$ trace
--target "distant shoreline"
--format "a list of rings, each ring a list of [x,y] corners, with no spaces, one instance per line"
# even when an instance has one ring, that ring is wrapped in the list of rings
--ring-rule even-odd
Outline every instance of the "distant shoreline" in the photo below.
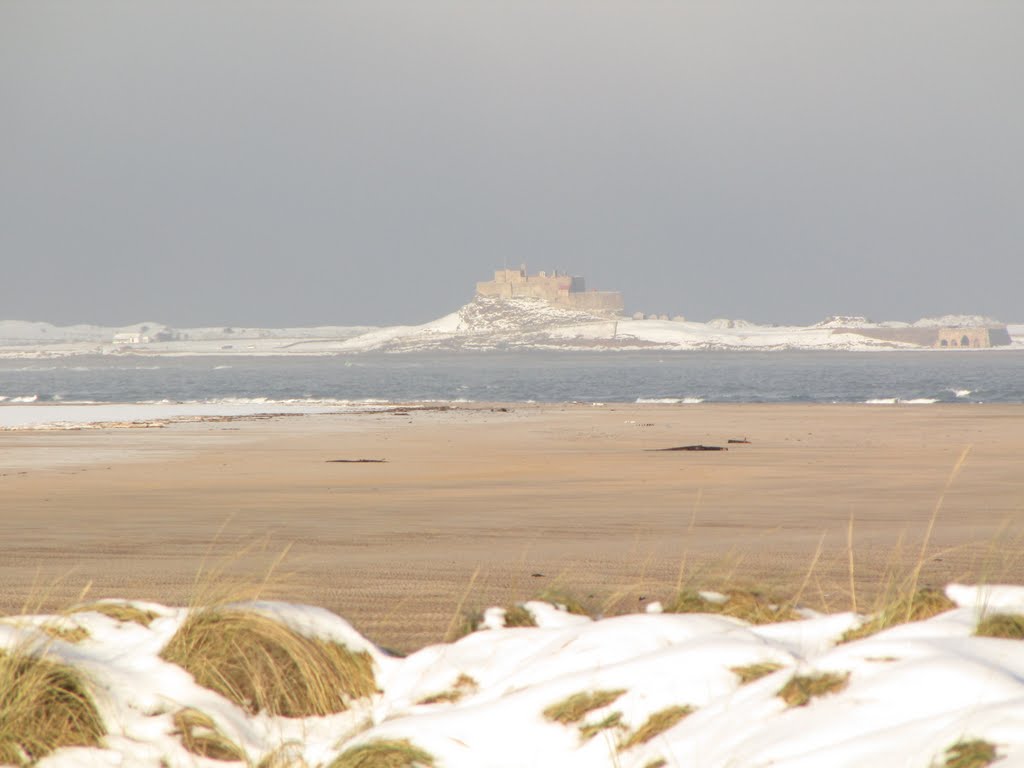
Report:
[[[325,326],[305,328],[172,328],[154,321],[121,327],[83,326],[58,326],[20,321],[0,321],[0,357],[25,359],[95,354],[212,356],[327,355],[385,352],[453,351],[468,352],[538,350],[611,352],[648,350],[667,353],[679,351],[878,350],[916,350],[934,347],[943,352],[958,351],[961,346],[1024,350],[1024,324],[1007,325],[983,316],[948,316],[909,323],[891,321],[875,323],[861,317],[832,317],[811,326],[770,325],[723,319],[699,322],[665,316],[611,317],[557,307],[538,299],[507,299],[479,296],[456,311],[425,324],[382,327],[358,326]]]

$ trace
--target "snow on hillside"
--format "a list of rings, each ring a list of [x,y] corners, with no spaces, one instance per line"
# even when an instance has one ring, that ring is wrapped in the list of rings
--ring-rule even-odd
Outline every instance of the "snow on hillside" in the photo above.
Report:
[[[0,357],[42,357],[80,354],[191,355],[213,354],[278,355],[315,355],[384,351],[548,349],[577,350],[784,350],[788,349],[835,350],[911,349],[918,346],[842,332],[850,328],[887,328],[910,327],[911,323],[871,322],[862,317],[832,317],[808,327],[760,325],[741,320],[717,319],[704,323],[681,320],[612,318],[556,307],[537,299],[504,299],[478,296],[458,311],[422,325],[377,328],[334,327],[271,329],[247,328],[206,328],[174,329],[152,322],[117,328],[90,326],[56,326],[18,321],[0,321]],[[975,325],[994,322],[979,316],[951,316],[921,320],[912,325],[919,327]],[[1024,347],[1024,326],[1010,326],[1014,349]],[[114,344],[115,335],[145,336],[133,343]]]
[[[1024,613],[1024,588],[951,586],[945,591],[959,607],[925,620],[901,625],[856,641],[841,643],[842,634],[863,621],[856,614],[806,614],[802,620],[756,626],[722,615],[650,613],[592,620],[537,601],[523,605],[536,627],[504,628],[504,609],[488,610],[484,628],[454,643],[427,647],[403,659],[386,655],[334,614],[308,606],[263,602],[233,606],[282,623],[304,637],[333,642],[364,656],[374,675],[369,695],[348,700],[345,712],[319,717],[285,717],[254,713],[196,682],[185,670],[159,656],[189,615],[189,610],[132,602],[134,619],[114,602],[56,616],[15,616],[0,620],[0,649],[36,652],[82,672],[106,731],[98,747],[64,747],[37,762],[40,768],[137,766],[143,768],[226,765],[319,766],[391,765],[448,768],[639,768],[687,766],[706,768],[821,768],[981,766],[988,762],[949,762],[958,744],[989,750],[1001,768],[1024,767],[1024,641],[974,635],[982,616]],[[351,755],[390,744],[405,751],[406,760],[358,762]],[[212,744],[229,753],[216,762],[194,754]],[[201,725],[183,732],[183,711]]]
[[[993,325],[1000,325],[999,321],[991,317],[979,315],[944,315],[944,316],[929,318],[923,318],[913,323],[913,327],[973,327]]]

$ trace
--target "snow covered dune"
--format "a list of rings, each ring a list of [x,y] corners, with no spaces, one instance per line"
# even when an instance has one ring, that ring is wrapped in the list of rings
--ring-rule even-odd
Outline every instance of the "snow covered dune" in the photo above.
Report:
[[[1000,766],[1024,766],[1024,619],[1024,587],[953,587],[947,588],[946,612],[852,640],[864,619],[852,613],[823,615],[801,610],[798,620],[754,625],[720,612],[690,614],[650,613],[593,620],[540,601],[486,612],[481,629],[453,643],[427,647],[406,658],[394,658],[374,647],[340,618],[315,607],[263,602],[231,605],[224,616],[255,616],[262,631],[242,655],[257,669],[263,654],[284,669],[294,656],[279,656],[274,637],[337,660],[339,674],[361,676],[329,687],[327,714],[308,715],[298,703],[282,710],[260,692],[242,695],[230,661],[221,662],[224,680],[202,678],[179,651],[204,654],[205,645],[187,643],[198,612],[149,603],[105,601],[55,616],[15,616],[0,621],[0,677],[16,695],[22,678],[9,676],[13,659],[43,658],[77,676],[103,726],[97,740],[28,755],[18,733],[4,728],[14,697],[0,698],[0,760],[14,765],[37,757],[39,766],[198,766],[225,765],[365,767],[594,766],[649,768],[656,766],[818,766],[983,766],[998,758]],[[294,669],[289,679],[296,688],[309,684]]]

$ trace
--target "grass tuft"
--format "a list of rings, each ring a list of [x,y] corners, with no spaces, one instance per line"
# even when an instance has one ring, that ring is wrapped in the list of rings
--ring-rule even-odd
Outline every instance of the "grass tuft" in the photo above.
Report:
[[[643,768],[664,768],[668,765],[667,761],[663,758],[658,757],[646,764]]]
[[[350,748],[340,755],[335,761],[330,764],[329,768],[430,768],[435,765],[435,757],[404,739],[402,740],[376,740]]]
[[[550,706],[543,711],[544,717],[549,720],[563,724],[567,724],[579,722],[590,712],[609,705],[625,693],[624,689],[584,691],[572,695]]]
[[[901,593],[891,598],[867,621],[857,628],[851,629],[843,634],[840,642],[849,642],[867,637],[889,628],[908,622],[921,621],[955,608],[956,604],[940,590],[932,588],[923,588],[911,593]]]
[[[590,612],[586,608],[581,601],[570,594],[561,591],[548,589],[542,592],[535,599],[539,601],[546,602],[564,610],[568,613],[583,616],[590,616]]]
[[[978,623],[975,633],[976,636],[1021,640],[1024,639],[1024,615],[1016,614],[1003,614],[997,613],[985,617]]]
[[[479,610],[472,610],[462,614],[461,621],[454,622],[447,635],[453,642],[473,633],[481,630],[484,619],[484,612]],[[504,610],[504,627],[508,628],[527,627],[537,627],[534,616],[522,605],[516,604]]]
[[[38,627],[39,630],[49,636],[67,643],[74,644],[78,643],[90,637],[89,631],[83,627],[79,626],[67,627],[51,622],[47,622]]]
[[[121,622],[133,622],[148,627],[157,616],[154,612],[137,608],[127,603],[111,602],[104,601],[78,606],[73,609],[71,613],[97,612]]]
[[[0,764],[28,765],[61,747],[81,746],[88,747],[98,746],[105,730],[100,716],[81,676],[70,667],[20,651],[0,652]]]
[[[508,628],[519,627],[536,627],[537,623],[533,615],[523,605],[515,605],[505,610],[504,621],[504,626]]]
[[[173,715],[174,734],[180,737],[183,747],[189,752],[198,756],[220,761],[244,761],[246,756],[243,750],[220,731],[210,716],[196,709],[183,709]]]
[[[995,762],[998,758],[996,747],[991,743],[981,740],[971,740],[958,742],[946,750],[946,761],[942,764],[947,768],[983,768]]]
[[[849,673],[842,674],[825,672],[811,675],[795,675],[775,694],[783,699],[789,707],[800,707],[805,706],[814,698],[839,692],[847,687],[849,679]]]
[[[645,743],[671,728],[692,713],[694,709],[689,706],[672,706],[651,714],[646,722],[642,725],[624,741],[620,745],[620,750],[627,750],[636,745]]]
[[[474,610],[466,612],[461,615],[461,620],[454,620],[449,632],[446,635],[450,642],[454,642],[480,630],[484,617],[483,611]]]
[[[771,662],[759,663],[743,666],[731,667],[730,671],[737,675],[740,679],[740,684],[745,685],[755,681],[782,669],[783,665]]]
[[[321,716],[347,710],[349,700],[367,696],[377,691],[372,660],[367,652],[354,652],[341,645],[305,637],[278,622],[258,614],[237,609],[210,609],[194,610],[161,652],[162,659],[179,665],[193,676],[198,684],[222,694],[252,714],[263,711],[287,717]]]
[[[464,696],[474,692],[478,689],[478,683],[472,677],[465,674],[460,674],[453,684],[452,688],[442,692],[428,696],[418,701],[417,704],[424,705],[429,705],[441,703],[453,703],[461,700]]]
[[[622,726],[622,713],[617,711],[611,713],[601,720],[597,722],[580,725],[579,729],[582,742],[588,741],[602,731],[614,728],[618,728]]]
[[[762,593],[753,590],[733,589],[725,593],[727,598],[723,603],[707,600],[694,590],[682,590],[663,609],[670,613],[706,613],[730,616],[755,624],[763,624],[794,620],[799,618],[791,605],[770,598]]]

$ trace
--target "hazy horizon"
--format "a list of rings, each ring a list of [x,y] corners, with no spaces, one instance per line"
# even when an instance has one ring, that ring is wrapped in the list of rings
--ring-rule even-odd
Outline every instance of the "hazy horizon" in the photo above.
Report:
[[[459,308],[503,264],[585,275],[589,287],[624,291],[627,311],[806,325],[837,313],[906,321],[947,314],[984,314],[1009,322],[1024,320],[1019,296],[1024,279],[1024,98],[1024,3],[788,0],[767,6],[735,2],[437,2],[242,3],[10,0],[0,7],[0,239],[0,318],[117,326],[152,320],[179,327],[416,324]]]

